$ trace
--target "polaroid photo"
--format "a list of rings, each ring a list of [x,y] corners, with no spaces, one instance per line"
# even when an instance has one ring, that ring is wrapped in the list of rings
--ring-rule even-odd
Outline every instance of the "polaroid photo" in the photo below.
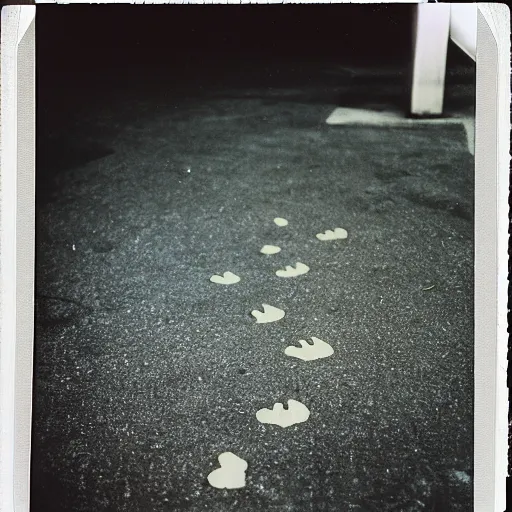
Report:
[[[508,437],[507,352],[508,175],[510,136],[510,14],[505,4],[395,3],[259,3],[65,4],[44,1],[1,8],[0,271],[0,511],[5,512],[176,511],[361,512],[504,511]]]

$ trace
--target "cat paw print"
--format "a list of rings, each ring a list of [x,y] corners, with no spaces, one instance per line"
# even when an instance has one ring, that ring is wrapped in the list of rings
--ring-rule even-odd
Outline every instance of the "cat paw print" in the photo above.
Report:
[[[217,275],[213,275],[210,279],[211,282],[218,284],[229,285],[237,283],[240,281],[240,277],[233,273],[228,271],[229,272],[224,272],[223,276]]]
[[[346,230],[342,228],[336,228],[333,230],[328,230],[324,233],[319,233],[316,235],[317,239],[321,240],[322,241],[327,241],[341,239],[345,239],[349,236]]]
[[[263,304],[263,312],[254,309],[251,313],[256,319],[256,323],[268,323],[277,321],[281,319],[285,316],[285,312],[278,308],[267,304]]]
[[[309,361],[328,357],[334,353],[333,348],[327,343],[315,337],[312,337],[312,345],[304,340],[299,340],[301,347],[293,346],[288,346],[285,350],[285,354],[291,357],[294,357],[305,361]]]
[[[280,217],[276,217],[275,219],[274,217],[274,222],[276,225],[280,227],[284,227],[288,225],[288,220]]]
[[[286,266],[285,270],[280,270],[276,271],[276,276],[286,278],[294,277],[305,274],[311,269],[306,265],[302,263],[298,262],[295,267],[291,266]]]
[[[270,245],[265,245],[261,248],[260,252],[263,254],[270,255],[279,253],[281,250],[282,249],[278,246]]]
[[[247,462],[231,452],[226,452],[221,454],[218,458],[219,463],[221,467],[210,473],[207,478],[210,485],[215,488],[220,489],[238,489],[245,486],[246,472],[248,466]]]
[[[286,410],[282,403],[276,403],[272,409],[265,408],[257,411],[256,416],[257,420],[261,423],[277,425],[284,428],[307,421],[310,415],[310,411],[305,405],[298,401],[291,399],[287,402],[288,407]]]

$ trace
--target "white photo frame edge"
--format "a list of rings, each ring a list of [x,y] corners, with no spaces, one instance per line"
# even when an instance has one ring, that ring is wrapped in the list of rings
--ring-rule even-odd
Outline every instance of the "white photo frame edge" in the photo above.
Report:
[[[35,106],[35,6],[4,6],[2,13],[0,144],[0,384],[0,512],[24,512],[30,509],[30,458],[32,390],[34,252]],[[474,509],[478,512],[497,512],[505,509],[505,489],[508,460],[508,404],[506,374],[507,349],[508,233],[508,204],[510,129],[510,12],[505,4],[478,4],[477,82],[475,174],[475,448]],[[113,2],[118,3],[237,3],[274,3],[270,2],[192,1],[186,2]],[[36,3],[82,3],[41,0]],[[495,392],[489,401],[489,389]]]
[[[1,10],[1,49],[0,180],[0,316],[1,320],[0,331],[0,510],[29,510],[30,455],[31,437],[34,306],[35,157],[35,6],[8,6]]]
[[[507,363],[508,240],[510,136],[510,9],[504,4],[479,3],[477,22],[477,55],[476,64],[477,74],[475,136],[475,291],[474,301],[475,321],[475,415],[474,454],[475,460],[474,483],[474,509],[479,512],[500,512],[506,509],[506,483],[508,460],[508,420]],[[488,397],[489,388],[494,391],[494,396]]]

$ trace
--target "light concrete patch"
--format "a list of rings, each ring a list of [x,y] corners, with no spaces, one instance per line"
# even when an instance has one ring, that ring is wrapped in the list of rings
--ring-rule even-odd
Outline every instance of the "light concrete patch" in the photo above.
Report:
[[[467,146],[470,153],[474,156],[474,135],[475,125],[474,116],[468,114],[468,112],[455,113],[446,117],[431,119],[418,119],[406,118],[401,112],[389,110],[379,111],[368,109],[337,107],[330,115],[325,122],[330,125],[344,125],[386,127],[391,126],[402,127],[406,126],[425,125],[462,124],[466,132]]]

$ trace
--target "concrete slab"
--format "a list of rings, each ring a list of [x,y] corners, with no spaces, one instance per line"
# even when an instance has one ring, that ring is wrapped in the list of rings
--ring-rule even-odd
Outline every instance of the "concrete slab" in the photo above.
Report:
[[[357,108],[336,107],[326,121],[327,124],[332,125],[354,126],[359,125],[380,127],[393,126],[402,127],[406,126],[425,125],[431,125],[462,124],[466,133],[468,149],[471,154],[474,155],[474,132],[475,130],[474,117],[465,112],[452,114],[442,118],[421,119],[407,118],[400,111],[386,110],[381,111],[377,110]]]

